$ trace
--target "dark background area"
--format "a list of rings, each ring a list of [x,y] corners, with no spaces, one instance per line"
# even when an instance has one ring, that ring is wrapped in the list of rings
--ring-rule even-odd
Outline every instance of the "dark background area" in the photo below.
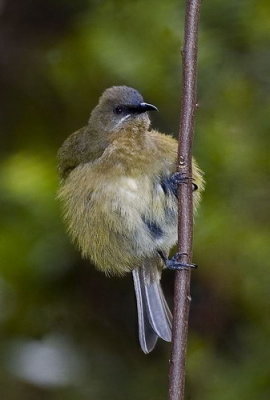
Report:
[[[147,356],[141,352],[137,339],[136,310],[131,277],[107,279],[81,258],[69,241],[61,219],[61,213],[56,197],[58,181],[55,156],[58,148],[68,135],[85,124],[102,91],[111,85],[126,84],[139,90],[147,101],[156,105],[160,111],[154,118],[153,126],[167,133],[177,134],[179,117],[181,74],[180,70],[184,3],[179,1],[61,0],[1,0],[0,5],[0,138],[1,142],[0,183],[0,383],[2,400],[134,400],[160,400],[166,398],[170,345],[161,341],[154,352]],[[205,173],[207,185],[195,226],[194,260],[200,267],[192,276],[192,298],[187,369],[187,399],[198,400],[270,399],[270,345],[269,211],[270,51],[270,4],[268,0],[247,0],[233,1],[209,0],[202,3],[200,34],[198,100],[200,107],[198,112],[194,154]],[[170,303],[173,295],[173,272],[164,272],[163,285]]]

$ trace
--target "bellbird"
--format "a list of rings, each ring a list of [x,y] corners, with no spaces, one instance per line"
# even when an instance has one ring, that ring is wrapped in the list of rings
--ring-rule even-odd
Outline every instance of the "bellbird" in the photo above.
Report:
[[[139,339],[142,350],[147,354],[153,349],[159,337],[167,341],[171,341],[171,313],[163,294],[160,284],[161,271],[164,266],[170,268],[182,268],[194,266],[179,264],[174,258],[168,259],[169,250],[177,243],[177,216],[178,212],[177,187],[182,177],[176,173],[178,143],[175,139],[150,128],[149,111],[158,110],[155,106],[144,102],[143,98],[137,90],[126,86],[114,86],[104,91],[97,105],[92,111],[87,125],[69,136],[58,151],[58,165],[61,182],[58,196],[63,205],[65,218],[70,235],[81,251],[82,255],[92,261],[98,269],[109,275],[122,275],[132,270],[138,313]],[[193,202],[195,210],[199,202],[203,184],[202,173],[193,159]]]

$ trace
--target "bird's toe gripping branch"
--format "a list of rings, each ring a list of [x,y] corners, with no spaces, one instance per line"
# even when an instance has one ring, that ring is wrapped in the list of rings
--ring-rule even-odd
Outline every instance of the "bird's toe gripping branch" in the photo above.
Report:
[[[186,269],[184,270],[192,269],[196,269],[198,266],[196,264],[190,263],[184,263],[178,260],[180,259],[182,255],[187,255],[186,253],[182,253],[178,252],[171,258],[166,260],[166,266],[168,269],[175,270],[181,270]]]
[[[167,184],[176,196],[177,196],[178,186],[181,184],[185,184],[190,182],[191,180],[192,182],[192,178],[187,176],[184,174],[180,172],[176,172],[167,179]],[[195,191],[199,188],[198,187],[195,183],[192,183],[193,188],[191,189],[194,191]]]
[[[181,257],[184,255],[188,256],[187,255],[187,253],[182,253],[178,252],[171,258],[167,258],[162,251],[160,251],[158,252],[164,263],[166,267],[167,268],[171,270],[181,270],[186,269],[184,270],[192,269],[196,269],[198,266],[196,264],[190,263],[185,263],[180,261]]]

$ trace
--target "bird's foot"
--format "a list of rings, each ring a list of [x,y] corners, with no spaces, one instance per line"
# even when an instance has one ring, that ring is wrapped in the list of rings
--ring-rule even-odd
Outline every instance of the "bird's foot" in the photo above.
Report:
[[[186,269],[184,270],[192,269],[196,269],[198,266],[196,264],[190,263],[184,263],[179,261],[182,255],[187,254],[185,253],[177,253],[171,258],[166,260],[166,264],[165,262],[167,268],[173,270],[181,270]]]
[[[177,193],[178,187],[180,184],[185,184],[190,182],[191,180],[192,182],[192,178],[187,176],[184,174],[180,172],[175,172],[174,174],[169,177],[166,181],[166,183],[177,197]],[[195,191],[199,188],[198,187],[195,183],[192,183],[192,190]]]
[[[165,264],[168,269],[175,270],[181,270],[196,269],[198,266],[196,264],[190,263],[184,263],[179,261],[182,255],[188,255],[185,253],[181,253],[177,252],[172,258],[168,259],[168,258],[164,260]]]

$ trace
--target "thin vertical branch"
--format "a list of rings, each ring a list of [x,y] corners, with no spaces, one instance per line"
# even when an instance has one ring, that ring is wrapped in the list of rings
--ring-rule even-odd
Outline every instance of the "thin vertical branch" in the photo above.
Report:
[[[199,16],[200,6],[201,0],[186,0],[185,26],[184,33],[184,44],[182,54],[183,67],[182,80],[181,109],[179,135],[178,164],[178,170],[182,173],[184,177],[192,178],[192,145],[195,121],[196,99],[197,65],[197,51]],[[185,365],[187,342],[189,312],[190,300],[190,283],[191,275],[190,270],[176,271],[175,281],[174,304],[173,334],[172,339],[172,351],[170,363],[169,382],[169,400],[184,400],[185,378]],[[181,262],[186,263],[191,263],[192,253],[193,219],[192,194],[192,185],[191,181],[189,183],[180,185],[179,192],[179,210],[178,233],[178,240],[179,252],[182,253]]]

